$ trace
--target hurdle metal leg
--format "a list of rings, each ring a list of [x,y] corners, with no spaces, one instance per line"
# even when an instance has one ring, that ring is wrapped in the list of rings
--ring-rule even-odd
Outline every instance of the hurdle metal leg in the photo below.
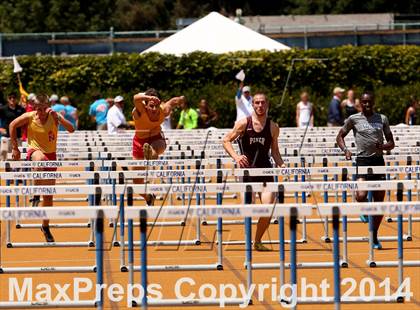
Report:
[[[302,220],[302,237],[303,243],[305,243],[307,242],[306,217],[304,216]],[[306,202],[306,192],[303,191],[301,194],[302,196],[302,204],[305,204]],[[301,179],[303,183],[306,181],[306,178],[304,174],[302,174]],[[304,158],[302,158],[302,165],[304,168]]]
[[[217,246],[218,256],[217,269],[219,270],[223,270],[223,219],[221,218],[217,218]],[[223,194],[221,193],[217,193],[217,202],[216,200],[217,205],[222,205],[223,203]],[[217,173],[217,183],[221,184],[223,181],[223,176],[222,171],[219,170]],[[222,160],[218,159],[216,165],[217,169],[221,169],[221,161]]]
[[[245,244],[246,258],[245,265],[246,263],[247,281],[247,292],[251,292],[250,291],[252,284],[252,241],[251,243],[252,237],[252,221],[250,217],[246,217],[245,220]],[[244,202],[246,204],[251,204],[252,202],[252,187],[247,185],[246,190]],[[252,300],[250,300],[246,302],[249,304],[252,304]]]
[[[407,234],[409,239],[412,240],[412,214],[408,215],[408,229]],[[408,201],[412,201],[412,191],[410,188],[407,193],[407,199]],[[407,164],[408,166],[412,164],[412,160],[411,156],[408,156],[407,160]],[[412,178],[412,174],[410,173],[408,173],[407,178],[409,180],[413,179]]]
[[[347,240],[348,236],[347,231],[347,216],[343,216],[342,220],[343,230],[343,252],[341,266],[344,267],[348,267],[348,251]],[[342,181],[347,181],[348,176],[348,172],[346,168],[345,167],[342,171]],[[343,191],[342,194],[342,199],[343,203],[347,203],[347,191]],[[338,242],[340,242],[339,236],[338,238]]]
[[[201,221],[200,217],[197,217],[196,222],[196,240],[200,240],[201,236]],[[196,193],[196,205],[201,205],[201,197],[200,193]],[[195,183],[198,184],[200,183],[200,179],[197,175]],[[196,168],[197,171],[200,167],[199,161],[197,161]],[[191,200],[189,200],[189,205],[191,204]]]
[[[117,197],[115,189],[116,185],[116,180],[115,178],[111,180],[112,188],[111,201],[111,205],[115,206],[116,204],[117,206]],[[114,246],[118,246],[119,244],[120,243],[116,242],[117,234],[115,233],[113,233],[111,242]],[[117,221],[116,219],[112,219],[114,220],[109,221],[113,223],[112,227],[115,227],[115,232],[116,230],[116,225]],[[112,164],[112,171],[116,171],[116,164],[114,161]],[[121,209],[119,213],[120,215],[121,218]],[[121,228],[124,229],[124,228],[125,227]]]
[[[125,221],[124,200],[124,194],[121,194],[119,198],[120,222],[120,244],[119,242],[120,248],[120,270],[124,272],[128,271],[127,270],[127,267],[125,265]],[[123,175],[124,174],[120,174],[120,179],[119,183],[121,184],[124,182]],[[132,226],[132,219],[131,222],[131,229],[133,229]]]
[[[334,272],[334,300],[335,310],[340,310],[341,299],[340,286],[341,288],[340,267],[340,257],[339,232],[339,208],[334,206],[333,211],[333,250]]]
[[[96,236],[95,241],[96,239],[96,260],[97,264],[96,269],[96,282],[97,286],[96,293],[96,308],[103,310],[103,289],[101,286],[103,283],[103,243],[104,221],[104,215],[102,210],[100,210],[97,217],[96,222],[95,228]]]
[[[280,266],[279,270],[280,274],[279,277],[280,287],[284,285],[285,283],[285,244],[284,239],[285,241],[284,228],[284,218],[283,216],[278,218],[279,232],[279,242],[280,240],[279,249],[279,260]],[[284,186],[280,184],[278,194],[278,200],[279,204],[283,204],[284,202]]]
[[[290,238],[291,242],[290,247],[290,283],[292,286],[292,294],[295,295],[297,294],[297,267],[296,244],[296,238],[297,220],[297,216],[298,212],[296,208],[292,208],[290,212]],[[292,309],[296,309],[295,305]]]
[[[6,243],[8,248],[12,247],[11,238],[11,225],[10,221],[7,221],[6,228]],[[10,208],[10,197],[8,194],[6,197],[6,207],[9,208]],[[10,186],[11,183],[10,180],[6,180],[6,186]],[[7,172],[7,169],[6,170]]]
[[[141,285],[143,288],[144,294],[142,298],[141,304],[143,310],[147,310],[148,306],[147,293],[147,214],[145,210],[140,211],[140,225],[141,255],[141,259],[140,263],[141,269]]]
[[[398,282],[400,286],[403,282],[403,262],[404,264],[403,257],[403,242],[402,237],[403,231],[402,214],[398,215]]]
[[[335,202],[339,202],[339,199],[338,192],[335,192]],[[338,174],[334,175],[334,181],[337,182],[338,180],[338,175],[336,175]],[[334,163],[333,166],[336,167],[338,166],[338,163]]]
[[[133,235],[133,220],[129,218],[128,223],[127,230],[128,234],[127,239],[128,237],[128,266],[129,278],[128,282],[130,285],[134,285],[134,256]],[[128,186],[127,191],[127,205],[128,207],[133,206],[133,188]],[[125,245],[126,244],[124,244],[120,246],[124,249]]]
[[[369,228],[369,256],[368,263],[370,267],[376,267],[376,264],[374,260],[374,256],[373,241],[373,233],[374,235],[373,228],[373,220],[372,216],[368,216],[369,220],[368,224]]]
[[[91,227],[91,231],[89,244],[93,245],[95,235],[94,234],[94,222],[92,219],[90,222]],[[93,195],[90,195],[88,199],[90,205],[92,206],[94,203],[94,199]],[[94,164],[95,163],[91,162],[89,167],[88,170],[89,171],[94,171]],[[88,184],[90,185],[94,184],[94,180],[87,180]],[[97,181],[99,182],[99,178]]]
[[[324,226],[324,235],[321,239],[328,243],[331,241],[331,240],[329,236],[329,229],[328,216],[325,216],[323,220]],[[328,203],[329,196],[328,195],[328,191],[324,191],[323,195],[324,201],[324,203]],[[328,160],[329,159],[325,158],[323,160],[323,167],[327,167],[328,165]],[[323,176],[323,181],[326,182],[328,181],[328,176],[329,175],[325,174]]]

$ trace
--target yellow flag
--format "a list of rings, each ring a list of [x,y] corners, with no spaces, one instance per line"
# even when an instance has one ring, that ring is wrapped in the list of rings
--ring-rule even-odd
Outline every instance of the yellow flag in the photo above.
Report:
[[[27,100],[28,94],[25,89],[24,89],[22,84],[20,78],[18,78],[19,87],[19,91],[21,96],[21,101],[26,104]]]

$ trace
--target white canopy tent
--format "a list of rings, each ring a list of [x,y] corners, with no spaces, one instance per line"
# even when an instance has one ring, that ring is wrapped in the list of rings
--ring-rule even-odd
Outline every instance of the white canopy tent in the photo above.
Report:
[[[212,12],[184,29],[163,40],[141,53],[156,52],[164,54],[174,54],[178,56],[196,51],[208,52],[218,54],[239,51],[253,51],[262,50],[277,51],[289,49],[289,47],[272,39],[235,22],[232,20],[216,12]]]

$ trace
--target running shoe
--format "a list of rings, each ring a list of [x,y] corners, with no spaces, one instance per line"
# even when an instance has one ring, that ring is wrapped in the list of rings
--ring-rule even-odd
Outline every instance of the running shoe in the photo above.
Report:
[[[43,233],[46,240],[46,242],[55,242],[54,238],[51,233],[49,227],[50,226],[43,227],[45,226],[41,226],[41,230]]]
[[[368,223],[369,221],[368,216],[364,215],[360,215],[360,220],[364,223]]]
[[[147,160],[151,160],[152,158],[153,149],[152,148],[150,144],[146,143],[143,146],[143,150],[144,158]]]
[[[272,250],[264,246],[262,242],[255,242],[254,244],[254,248],[256,251],[263,252],[268,252]]]
[[[379,240],[374,240],[373,244],[373,248],[376,249],[380,250],[381,248],[382,250],[382,246]]]
[[[154,203],[156,199],[156,196],[153,194],[147,194],[146,196],[146,200],[145,198],[147,206],[154,206]]]
[[[40,196],[36,195],[34,196],[33,197],[33,198],[29,200],[30,203],[31,201],[32,207],[38,207],[38,205],[39,205],[41,201],[40,200]]]

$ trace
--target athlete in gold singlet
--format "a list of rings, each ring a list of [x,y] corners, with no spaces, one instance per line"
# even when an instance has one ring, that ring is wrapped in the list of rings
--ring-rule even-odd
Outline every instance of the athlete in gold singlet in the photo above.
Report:
[[[26,113],[17,118],[11,123],[9,128],[13,155],[13,160],[20,160],[21,155],[18,147],[16,131],[17,128],[27,126],[28,142],[27,160],[36,161],[52,161],[56,160],[56,150],[58,127],[59,123],[70,132],[74,131],[72,124],[59,114],[50,109],[48,96],[42,94],[36,96],[34,104],[34,111]],[[54,242],[54,239],[49,229],[49,220],[43,220],[41,229],[45,237],[47,242]],[[53,196],[45,195],[43,197],[42,206],[47,207],[53,205]],[[35,185],[55,185],[55,180],[35,180]],[[33,206],[39,205],[40,200],[39,196],[33,198]],[[48,171],[55,171],[57,168],[41,168],[35,170]]]
[[[184,101],[184,96],[175,97],[164,103],[162,103],[156,90],[154,89],[149,89],[144,93],[139,93],[134,96],[134,104],[135,106],[132,112],[135,125],[135,135],[133,139],[133,157],[135,160],[152,159],[157,159],[159,155],[165,151],[166,147],[166,142],[160,126],[164,120],[171,112],[174,107]],[[154,196],[150,194],[148,195],[141,195],[145,198],[147,205],[153,205],[154,200]],[[143,184],[143,179],[134,179],[134,184]],[[145,167],[137,167],[136,170],[143,170]]]

